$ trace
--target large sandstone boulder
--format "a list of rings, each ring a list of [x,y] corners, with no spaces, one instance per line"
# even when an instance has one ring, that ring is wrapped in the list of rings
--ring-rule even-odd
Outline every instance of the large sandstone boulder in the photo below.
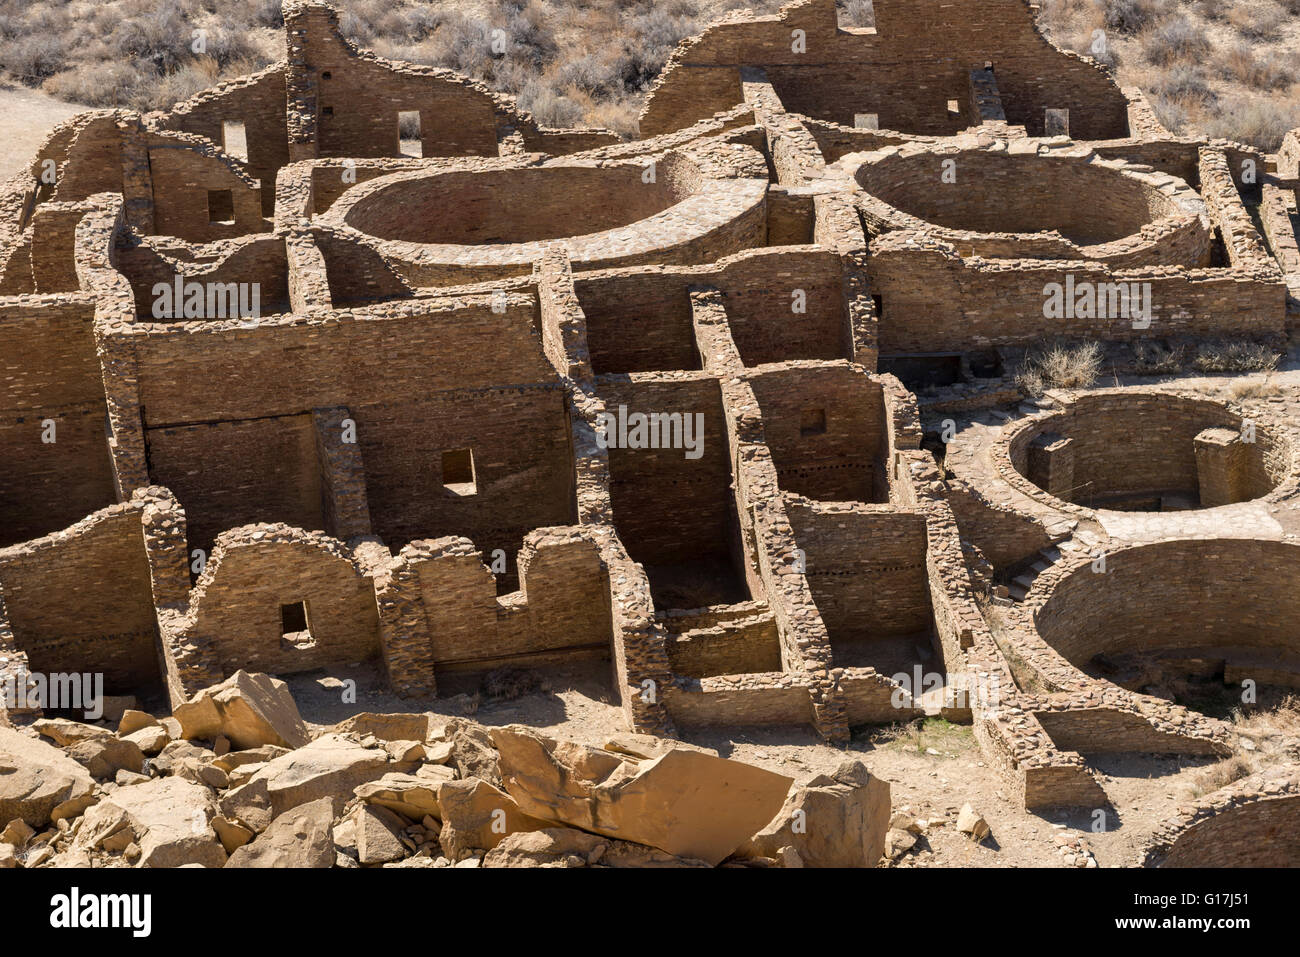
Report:
[[[224,681],[199,692],[188,702],[175,709],[173,716],[181,724],[181,737],[188,739],[213,739],[223,735],[239,750],[267,744],[293,748],[305,746],[311,739],[286,683],[260,673],[250,673],[240,670]]]
[[[516,833],[507,836],[484,856],[481,866],[489,868],[514,867],[585,867],[596,866],[622,868],[709,867],[704,861],[679,858],[650,847],[610,839],[572,828],[550,828],[542,830]]]
[[[483,727],[458,719],[454,719],[446,725],[444,733],[451,744],[450,762],[458,771],[462,779],[478,778],[500,788],[502,784],[497,753],[490,735]]]
[[[603,749],[618,754],[639,758],[651,759],[659,757],[669,750],[678,749],[692,750],[719,756],[717,750],[691,744],[673,739],[658,737],[653,735],[630,732],[615,732],[604,739]]]
[[[427,816],[442,820],[437,798],[437,792],[440,785],[454,778],[451,769],[439,766],[421,767],[422,774],[389,773],[376,780],[362,785],[355,790],[355,795],[365,803],[385,807],[404,816],[411,821],[420,821]]]
[[[569,742],[557,742],[520,726],[492,729],[505,789],[524,813],[612,837],[657,848],[677,857],[697,858],[716,866],[777,814],[793,782],[791,778],[753,766],[688,749],[669,749],[656,759],[645,761],[625,760],[609,752]]]
[[[401,838],[403,823],[399,816],[386,808],[363,804],[357,810],[354,818],[357,853],[359,862],[364,865],[382,864],[399,860],[407,856],[408,850]]]
[[[0,728],[0,828],[17,818],[36,828],[44,827],[52,818],[75,815],[94,802],[95,783],[86,768],[53,746],[9,728]]]
[[[339,734],[355,733],[362,736],[369,734],[380,740],[389,741],[399,741],[412,740],[423,743],[429,735],[429,715],[425,713],[376,713],[364,712],[352,716],[336,724],[330,731]]]
[[[137,774],[143,773],[144,753],[136,742],[109,734],[97,737],[88,737],[70,745],[65,750],[66,755],[86,767],[93,777],[99,779],[113,779],[118,771],[124,770]]]
[[[334,815],[334,807],[331,798],[322,798],[293,808],[277,817],[259,837],[235,850],[225,864],[225,868],[254,868],[277,867],[300,868],[328,868],[334,866],[335,854],[332,834]]]
[[[112,731],[99,726],[62,718],[43,718],[32,722],[31,728],[44,737],[50,738],[57,745],[64,748],[86,740],[111,736]]]
[[[78,834],[78,841],[90,846],[101,845],[128,827],[140,849],[138,867],[177,867],[188,864],[196,864],[206,867],[222,867],[228,857],[211,824],[214,809],[211,791],[202,785],[176,777],[167,777],[119,789],[94,808],[94,814],[84,820]]]
[[[454,861],[464,859],[473,851],[493,848],[510,834],[547,828],[552,822],[524,814],[510,796],[487,782],[479,779],[446,781],[438,786],[438,801],[442,824],[438,840],[444,855]]]
[[[805,785],[794,789],[772,821],[755,835],[744,851],[747,855],[778,858],[784,848],[794,848],[804,867],[875,867],[884,852],[890,817],[890,787],[887,781],[871,776],[862,762],[851,760],[842,763],[831,776],[820,775]]]
[[[266,763],[244,784],[226,793],[221,803],[222,813],[228,818],[239,821],[259,833],[267,828],[272,819],[299,805],[327,796],[333,801],[335,812],[340,813],[358,785],[378,779],[391,772],[408,772],[414,770],[415,762],[393,762],[385,750],[378,747],[366,747],[350,738],[328,733],[305,746],[289,752]]]

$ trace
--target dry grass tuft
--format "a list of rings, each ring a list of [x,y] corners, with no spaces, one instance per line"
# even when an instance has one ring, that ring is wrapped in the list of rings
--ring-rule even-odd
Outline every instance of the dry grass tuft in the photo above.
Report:
[[[1190,789],[1192,795],[1198,797],[1217,790],[1254,773],[1255,769],[1247,759],[1240,755],[1234,755],[1204,769],[1194,776]]]

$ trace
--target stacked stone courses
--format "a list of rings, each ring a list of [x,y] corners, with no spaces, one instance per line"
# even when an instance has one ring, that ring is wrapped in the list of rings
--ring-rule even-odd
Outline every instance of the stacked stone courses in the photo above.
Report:
[[[601,130],[548,130],[509,99],[450,71],[387,60],[352,45],[326,3],[286,0],[284,60],[157,113],[93,110],[59,125],[0,193],[0,653],[8,670],[103,672],[109,694],[159,695],[174,704],[242,669],[284,675],[370,662],[392,692],[425,700],[492,670],[599,664],[629,729],[670,736],[707,728],[809,726],[834,743],[856,727],[936,714],[973,725],[978,743],[1027,807],[1099,806],[1108,800],[1089,757],[1119,751],[1221,756],[1233,750],[1233,727],[1153,693],[1142,669],[1300,687],[1300,644],[1295,633],[1296,424],[1263,398],[1209,399],[1173,383],[1123,385],[1124,358],[1151,344],[1224,341],[1281,351],[1297,316],[1296,130],[1274,157],[1231,142],[1175,136],[1096,62],[1053,47],[1022,0],[877,0],[875,30],[840,28],[833,0],[800,0],[770,18],[736,13],[680,45],[652,91],[635,141]],[[1253,779],[1170,822],[1149,864],[1225,863],[1216,845],[1300,814],[1294,776]],[[1012,374],[1027,352],[1055,340],[1100,342],[1116,371],[1113,384],[1025,396]],[[1050,287],[1122,289],[1150,312],[1053,314],[1044,303]],[[639,441],[629,416],[651,416],[660,441]],[[914,668],[941,676],[938,694],[912,687]],[[967,685],[997,689],[990,700],[950,693]]]

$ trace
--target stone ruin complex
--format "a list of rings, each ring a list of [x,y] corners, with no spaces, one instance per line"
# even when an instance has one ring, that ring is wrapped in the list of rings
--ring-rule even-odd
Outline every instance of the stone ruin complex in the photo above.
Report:
[[[1024,0],[877,0],[875,29],[839,28],[833,0],[802,0],[769,17],[735,16],[682,43],[650,95],[636,142],[601,131],[544,129],[506,98],[450,71],[386,60],[350,45],[325,3],[287,1],[285,60],[156,113],[92,110],[59,125],[0,195],[0,650],[9,673],[102,672],[108,693],[158,694],[176,705],[242,669],[286,675],[374,659],[397,694],[427,699],[455,676],[603,659],[629,730],[671,737],[701,728],[804,724],[841,743],[851,728],[938,713],[966,723],[1027,808],[1104,806],[1090,758],[1119,752],[1230,755],[1232,726],[1148,691],[1173,674],[1300,688],[1297,424],[1268,401],[1216,401],[1167,384],[1053,391],[1027,404],[1013,373],[1036,344],[1058,337],[1099,342],[1119,372],[1138,370],[1143,350],[1222,339],[1284,349],[1300,317],[1300,254],[1295,233],[1300,130],[1275,154],[1166,132],[1136,90],[1121,90],[1098,64],[1049,44]],[[1300,785],[1241,781],[1172,828],[1152,861],[1214,862],[1253,821],[1300,822]],[[1063,289],[1065,312],[1044,305],[1051,287]]]

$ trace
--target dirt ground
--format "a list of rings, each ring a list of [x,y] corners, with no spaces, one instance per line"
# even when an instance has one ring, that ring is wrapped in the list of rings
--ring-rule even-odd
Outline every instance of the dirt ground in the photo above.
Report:
[[[43,139],[54,126],[86,108],[75,104],[67,103],[44,94],[18,86],[0,86],[0,182],[7,180],[22,168],[32,157]]]
[[[761,766],[799,780],[830,771],[849,756],[861,760],[872,773],[891,783],[893,812],[923,822],[924,833],[914,849],[893,863],[900,867],[1065,867],[1060,838],[1084,839],[1100,867],[1137,867],[1150,834],[1182,804],[1204,791],[1214,760],[1132,755],[1097,759],[1091,763],[1112,802],[1097,827],[1092,809],[1042,814],[1025,811],[998,771],[986,763],[969,727],[929,718],[893,728],[858,728],[846,749],[825,744],[810,728],[686,731],[682,736],[686,741],[716,749],[721,755]],[[382,670],[371,664],[289,677],[289,684],[305,719],[317,725],[329,725],[359,711],[430,711],[450,717],[464,716],[491,727],[520,722],[565,739],[601,746],[610,734],[624,730],[621,711],[612,699],[606,662],[541,671],[541,688],[513,701],[480,700],[468,678],[445,684],[440,699],[400,699],[385,691]],[[957,815],[967,802],[977,809],[992,827],[992,837],[978,845],[956,829]],[[343,700],[347,680],[355,681],[355,702]]]

